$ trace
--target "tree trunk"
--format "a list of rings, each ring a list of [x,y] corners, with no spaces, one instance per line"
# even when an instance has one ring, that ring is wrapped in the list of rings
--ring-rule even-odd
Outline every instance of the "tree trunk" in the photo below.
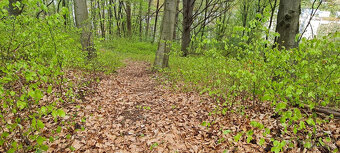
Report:
[[[116,4],[113,6],[114,10],[114,14],[116,22],[117,31],[117,35],[120,37],[121,36],[120,27],[120,16],[119,12],[120,8],[120,2],[119,1],[117,2],[118,4]],[[116,5],[117,6],[118,5],[119,5],[118,11],[117,9]]]
[[[14,5],[18,2],[22,3],[20,2],[23,0],[9,0],[9,5],[8,12],[10,16],[17,16],[21,14],[22,13],[23,5],[21,4],[22,7],[20,8],[19,8],[15,6],[12,5]]]
[[[113,19],[113,13],[112,9],[113,5],[113,0],[109,0],[109,13],[108,11],[109,15],[109,23],[108,27],[110,36],[111,38],[112,33],[113,29],[112,31]]]
[[[64,21],[64,25],[67,26],[67,15],[65,14],[63,15]],[[62,6],[66,8],[68,8],[68,5],[66,4],[66,0],[63,0],[62,2]]]
[[[157,0],[156,11],[155,21],[154,28],[153,37],[152,42],[152,44],[155,40],[157,29],[157,24],[158,20],[159,8],[160,10],[159,5],[159,0]]]
[[[266,40],[270,39],[269,38],[270,28],[271,30],[274,14],[276,9],[277,1],[278,0],[274,0],[274,4],[271,3],[273,2],[270,2],[271,14],[269,22],[268,31],[268,33],[266,35]],[[267,47],[267,44],[266,45]]]
[[[281,0],[279,4],[279,9],[277,18],[277,22],[276,31],[281,35],[277,38],[275,38],[275,42],[277,42],[280,48],[285,47],[283,48],[289,49],[294,48],[298,46],[298,44],[295,40],[296,35],[299,33],[299,18],[301,11],[301,0]]]
[[[142,29],[143,25],[142,23],[143,19],[142,21],[142,15],[143,11],[141,10],[143,9],[142,5],[142,1],[140,1],[139,4],[139,36],[141,41],[142,39],[142,35],[143,37],[142,33]]]
[[[150,20],[150,13],[152,0],[149,0],[148,5],[147,15],[146,24],[145,38],[147,39],[149,35]]]
[[[183,56],[187,56],[188,54],[188,48],[190,44],[191,40],[191,28],[190,30],[192,23],[193,12],[194,4],[195,0],[183,0],[183,20],[182,27],[183,25],[182,40],[181,49],[183,52]]]
[[[127,31],[128,37],[130,37],[132,33],[131,26],[131,3],[132,2],[128,1],[126,3],[126,10],[127,24]]]
[[[176,5],[176,1],[178,0],[166,0],[165,3],[163,18],[161,30],[161,34],[160,39],[158,46],[158,51],[157,49],[154,65],[154,71],[158,70],[161,68],[169,67],[168,66],[169,55],[171,47],[171,42],[173,39],[173,33],[175,25]]]
[[[96,7],[95,6],[96,2],[93,0],[91,0],[91,13],[93,26],[93,30],[95,35],[97,35],[97,30],[96,15]]]
[[[88,58],[91,59],[94,57],[95,57],[95,50],[93,45],[92,34],[90,30],[91,25],[89,23],[87,20],[88,20],[88,14],[86,0],[74,0],[75,18],[77,28],[82,28],[81,38],[80,36],[80,38],[83,51],[87,51],[88,53]]]
[[[179,6],[180,0],[177,0],[176,5],[176,11],[175,22],[175,26],[173,34],[173,39],[177,40],[176,39],[177,35],[177,31],[176,28],[177,30],[178,20],[179,10]]]
[[[97,1],[98,11],[99,15],[99,19],[101,31],[102,38],[106,39],[105,38],[105,14],[104,9],[105,3],[103,2],[102,1],[100,5],[100,1]]]

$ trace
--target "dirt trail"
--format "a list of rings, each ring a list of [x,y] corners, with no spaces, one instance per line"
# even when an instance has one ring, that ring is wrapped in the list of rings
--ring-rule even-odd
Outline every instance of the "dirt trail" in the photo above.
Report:
[[[209,99],[192,92],[188,93],[176,93],[165,88],[154,79],[154,75],[149,71],[150,65],[144,62],[129,62],[126,67],[119,69],[117,75],[103,79],[98,88],[98,95],[86,98],[89,102],[86,106],[84,111],[87,119],[86,124],[86,130],[78,134],[78,137],[72,145],[77,151],[99,152],[177,152],[209,152],[216,149],[218,138],[210,130],[205,127],[199,125],[209,118],[208,114],[213,106]]]

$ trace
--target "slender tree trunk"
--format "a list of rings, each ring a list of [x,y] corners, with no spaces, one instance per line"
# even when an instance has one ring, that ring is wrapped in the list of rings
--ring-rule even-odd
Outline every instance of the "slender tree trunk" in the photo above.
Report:
[[[192,0],[183,0],[183,20],[182,27],[183,25],[182,40],[181,49],[183,52],[183,56],[187,56],[189,54],[188,49],[189,46],[191,41],[191,29],[193,13],[194,3],[196,1]]]
[[[202,29],[201,27],[202,31],[201,36],[201,40],[203,40],[203,38],[205,30],[206,24],[204,24],[206,23],[202,24]],[[204,19],[206,19],[208,14],[208,9],[205,9],[204,14]],[[206,3],[206,8],[208,8],[208,4],[209,0],[206,0],[205,5]]]
[[[120,8],[120,2],[119,1],[117,2],[119,7],[117,11],[117,8],[115,4],[113,8],[114,8],[114,14],[116,22],[117,31],[117,35],[120,37],[121,36],[120,27],[120,14],[117,14],[120,12],[118,12]]]
[[[173,34],[173,39],[176,40],[177,35],[177,31],[176,28],[177,30],[178,20],[179,10],[179,6],[180,0],[177,0],[176,5],[176,11],[175,22],[175,26]]]
[[[158,16],[160,8],[159,7],[159,0],[157,0],[156,11],[155,21],[154,28],[153,36],[152,43],[154,43],[156,35],[157,29]]]
[[[102,38],[106,39],[105,38],[105,14],[104,10],[105,11],[104,9],[105,3],[103,2],[100,3],[100,1],[97,1],[98,11],[99,15],[99,19],[101,31],[101,34]]]
[[[141,41],[142,39],[143,34],[142,36],[142,29],[143,25],[142,22],[143,24],[142,20],[143,22],[142,17],[142,9],[143,9],[142,5],[142,1],[140,1],[139,4],[139,36]]]
[[[96,5],[95,7],[96,3],[95,0],[91,0],[91,13],[93,26],[93,30],[95,35],[97,35],[97,29],[96,14]]]
[[[64,25],[67,26],[67,21],[68,19],[66,14],[63,15],[64,21]],[[62,0],[62,6],[66,8],[68,8],[68,5],[66,4],[66,0]]]
[[[176,7],[176,1],[178,0],[166,0],[165,3],[164,11],[161,29],[161,33],[160,40],[158,46],[158,51],[157,49],[154,65],[154,71],[158,70],[161,68],[169,67],[168,66],[169,55],[171,47],[171,42],[173,39],[173,33],[175,25]]]
[[[272,5],[271,1],[270,3],[271,11],[270,21],[269,19],[268,33],[266,35],[266,40],[270,39],[269,38],[269,33],[272,26],[273,19],[276,8],[277,2],[277,0],[274,0],[274,4]]]
[[[113,1],[114,0],[109,0],[109,13],[108,11],[109,15],[109,25],[108,25],[110,37],[111,37],[113,29],[112,30],[113,22],[113,14],[112,9],[113,5],[112,7]]]
[[[127,24],[127,33],[128,37],[130,37],[132,33],[131,24],[131,3],[132,2],[128,1],[126,3],[126,14],[127,22],[126,20]]]
[[[245,29],[247,26],[247,22],[249,7],[250,7],[247,0],[245,0],[243,5],[242,16],[242,25]],[[243,30],[242,35],[243,37],[245,34],[245,30]]]
[[[149,35],[150,20],[150,13],[152,0],[149,0],[148,4],[147,17],[146,22],[145,37],[147,39]]]
[[[277,23],[276,30],[280,35],[279,37],[275,39],[278,44],[280,48],[284,47],[287,49],[298,47],[298,43],[295,40],[296,35],[299,33],[299,18],[301,11],[301,0],[281,0],[279,4],[279,9],[277,19]]]
[[[95,49],[94,49],[91,30],[90,31],[91,26],[89,23],[88,18],[88,14],[86,0],[74,0],[75,16],[76,24],[77,28],[81,28],[82,30],[81,36],[80,38],[83,50],[88,52],[88,58],[91,59],[95,57]]]

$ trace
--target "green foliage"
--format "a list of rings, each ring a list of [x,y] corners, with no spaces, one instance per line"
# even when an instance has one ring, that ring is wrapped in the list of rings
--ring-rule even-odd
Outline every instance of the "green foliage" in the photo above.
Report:
[[[129,58],[136,60],[142,60],[146,61],[151,62],[154,60],[155,53],[157,49],[157,44],[153,44],[145,42],[140,42],[132,39],[122,38],[114,38],[114,39],[107,41],[99,43],[98,43],[100,48],[104,48],[104,49],[114,53],[110,53],[110,54],[114,54],[118,57],[120,57],[120,59]]]
[[[92,61],[88,61],[85,52],[81,51],[81,47],[79,39],[79,30],[64,25],[63,13],[69,11],[64,7],[60,14],[48,13],[51,15],[35,16],[41,10],[48,11],[47,7],[39,2],[35,0],[33,1],[21,1],[25,6],[25,10],[22,15],[16,16],[9,16],[7,11],[8,1],[1,1],[0,4],[0,33],[1,37],[0,42],[0,145],[0,151],[13,152],[31,152],[33,151],[40,152],[48,150],[47,141],[55,141],[55,137],[47,137],[47,133],[60,133],[66,125],[64,123],[60,123],[60,119],[67,115],[61,106],[62,103],[74,101],[76,93],[72,90],[74,86],[72,81],[65,78],[65,70],[76,68],[98,71],[113,72],[120,64],[114,54],[106,52],[99,52],[97,58]],[[45,118],[54,118],[57,129],[47,129]]]
[[[338,99],[340,78],[339,67],[340,49],[339,41],[336,41],[339,36],[338,32],[330,34],[326,37],[309,40],[303,39],[300,43],[300,47],[292,50],[279,49],[275,47],[271,48],[270,42],[262,39],[258,39],[266,29],[262,27],[260,21],[255,20],[249,28],[235,27],[235,31],[240,31],[253,32],[252,37],[241,37],[235,34],[232,38],[227,38],[221,41],[217,41],[213,39],[208,39],[198,43],[196,52],[202,56],[178,57],[176,51],[170,58],[170,68],[162,70],[173,82],[181,82],[187,84],[183,88],[189,90],[195,90],[202,94],[206,93],[210,96],[215,97],[221,97],[230,103],[234,103],[237,96],[242,95],[241,98],[245,100],[250,98],[255,100],[271,102],[276,112],[280,115],[279,119],[286,133],[289,127],[294,127],[292,132],[304,131],[307,129],[306,124],[314,128],[322,124],[322,122],[315,120],[315,116],[305,119],[299,108],[308,106],[311,110],[317,106],[339,106]],[[282,142],[276,142],[277,145],[273,148],[275,153],[281,150],[285,144],[283,140]],[[263,130],[261,123],[251,122],[252,126]],[[241,134],[239,133],[234,137],[235,141],[240,140]],[[231,39],[238,39],[237,43],[233,43]],[[252,140],[250,136],[247,136],[248,141]],[[266,134],[270,133],[269,129],[266,129]],[[225,44],[221,48],[221,42]],[[309,143],[314,143],[314,140]]]

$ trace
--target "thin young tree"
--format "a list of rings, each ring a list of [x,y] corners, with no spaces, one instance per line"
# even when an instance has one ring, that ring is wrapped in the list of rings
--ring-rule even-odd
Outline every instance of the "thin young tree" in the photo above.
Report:
[[[164,10],[163,19],[161,27],[161,33],[160,40],[158,46],[158,51],[157,49],[154,65],[154,71],[159,70],[157,69],[168,67],[169,54],[170,52],[171,47],[171,43],[173,39],[173,33],[175,25],[176,7],[176,1],[178,0],[166,0],[164,6],[165,4]]]
[[[147,15],[146,22],[145,37],[147,39],[149,35],[150,20],[150,16],[151,6],[152,0],[149,0],[148,3]]]

